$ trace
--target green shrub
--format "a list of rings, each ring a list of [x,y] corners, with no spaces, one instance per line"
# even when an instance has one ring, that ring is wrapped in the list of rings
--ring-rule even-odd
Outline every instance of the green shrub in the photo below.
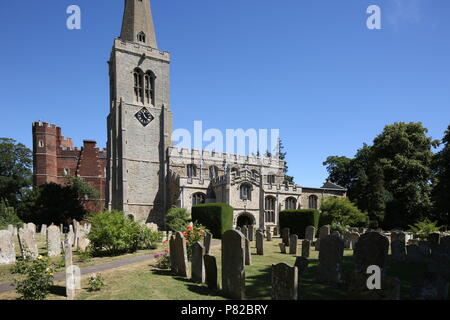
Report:
[[[233,208],[227,204],[215,203],[208,204],[204,204],[198,205],[192,207],[192,220],[196,223],[198,223],[204,226],[212,233],[214,238],[221,239],[223,233],[233,228]]]
[[[426,240],[430,234],[437,232],[439,232],[442,227],[437,227],[437,222],[433,222],[428,219],[426,219],[409,226],[415,237],[419,238],[421,240]]]
[[[173,231],[178,232],[182,232],[190,221],[190,217],[189,213],[186,209],[182,208],[173,207],[167,212],[166,219],[167,226]]]
[[[5,201],[0,201],[0,230],[5,229],[10,225],[17,227],[21,226],[23,223],[19,218],[16,211],[13,207],[8,207]]]
[[[124,253],[135,252],[139,247],[141,236],[141,226],[136,222],[124,216],[123,213],[115,211],[106,211],[102,213],[90,215],[89,219],[91,223],[91,230],[88,237],[91,242],[91,247],[94,254],[98,254],[115,255]]]
[[[279,220],[280,224],[280,229],[289,228],[291,234],[296,234],[302,240],[305,236],[305,230],[307,226],[314,226],[317,230],[319,225],[320,213],[318,210],[310,209],[304,209],[302,210],[287,210],[280,212]]]
[[[96,274],[95,273],[91,275],[90,276],[88,284],[88,291],[90,292],[99,291],[105,286],[103,277],[100,273]]]
[[[340,222],[334,222],[330,224],[331,231],[337,231],[342,235],[350,230],[350,226],[341,224]]]
[[[321,207],[321,211],[320,226],[325,225],[330,225],[334,223],[339,223],[337,224],[357,227],[363,227],[367,226],[368,220],[368,215],[360,211],[349,199],[344,197],[338,198],[332,197],[328,197],[322,202]]]
[[[159,243],[161,243],[163,239],[163,234],[164,233],[151,230],[147,227],[145,226],[141,226],[141,229],[139,243],[139,249],[149,249],[153,250],[158,248]]]
[[[31,258],[19,259],[13,268],[13,273],[21,275],[19,279],[15,279],[16,292],[21,295],[20,300],[44,300],[49,293],[49,289],[53,284],[54,269],[50,264],[50,259],[39,256],[34,261]]]

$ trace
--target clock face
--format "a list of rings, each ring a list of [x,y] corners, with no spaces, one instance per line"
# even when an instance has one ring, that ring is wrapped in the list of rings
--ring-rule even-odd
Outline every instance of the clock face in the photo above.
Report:
[[[143,107],[138,113],[137,112],[135,116],[140,123],[145,127],[153,121],[154,119],[153,115],[149,112],[147,108]]]

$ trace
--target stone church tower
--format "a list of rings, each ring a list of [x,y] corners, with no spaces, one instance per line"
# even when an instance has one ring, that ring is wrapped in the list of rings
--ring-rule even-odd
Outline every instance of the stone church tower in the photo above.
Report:
[[[108,133],[107,149],[108,153],[107,174],[108,187],[107,194],[107,204],[109,208],[119,210],[139,222],[154,222],[164,226],[164,214],[166,210],[167,189],[166,185],[167,167],[167,149],[171,143],[172,121],[169,98],[169,72],[170,56],[168,52],[162,52],[158,50],[149,0],[125,0],[125,8],[120,38],[115,39],[109,63],[110,89],[110,112],[107,119]]]

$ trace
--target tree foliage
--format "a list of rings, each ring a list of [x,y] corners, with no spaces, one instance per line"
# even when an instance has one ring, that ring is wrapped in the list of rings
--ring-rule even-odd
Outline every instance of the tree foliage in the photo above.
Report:
[[[364,213],[359,210],[356,205],[351,202],[348,198],[341,198],[329,197],[324,199],[321,205],[321,219],[320,224],[323,225],[336,223],[336,224],[348,226],[367,226],[368,220],[368,216]]]
[[[191,216],[187,210],[183,208],[173,207],[167,212],[166,219],[167,226],[173,231],[178,232],[184,232],[187,225],[190,221],[191,220]]]
[[[441,151],[436,154],[433,163],[433,168],[435,176],[435,183],[432,195],[432,197],[434,204],[434,218],[443,224],[450,225],[450,126],[449,126],[442,141],[443,147]]]
[[[0,201],[0,230],[5,229],[6,229],[8,225],[12,225],[18,227],[23,223],[19,218],[18,216],[15,208],[7,206],[6,202],[4,201]]]

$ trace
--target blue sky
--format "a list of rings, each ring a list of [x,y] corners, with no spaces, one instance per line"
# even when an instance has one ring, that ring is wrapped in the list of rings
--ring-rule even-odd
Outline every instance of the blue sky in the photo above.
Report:
[[[327,175],[322,163],[329,155],[353,156],[363,142],[370,143],[385,125],[398,121],[422,121],[433,138],[440,139],[450,122],[450,0],[244,0],[153,0],[152,4],[159,48],[172,53],[171,82],[171,104],[174,115],[174,128],[193,129],[193,120],[203,120],[204,128],[245,128],[279,128],[287,152],[290,174],[295,176],[297,184],[320,187]],[[1,107],[0,137],[11,137],[31,147],[31,123],[40,119],[61,126],[64,135],[72,137],[77,145],[81,145],[83,139],[95,139],[102,148],[106,143],[106,118],[109,106],[107,62],[114,39],[120,34],[123,0],[82,0],[34,1],[0,1],[0,22],[2,30],[0,69]],[[82,12],[82,29],[71,31],[66,28],[66,8],[72,4],[80,5]],[[366,26],[366,8],[374,3],[382,9],[382,30],[368,30]]]

